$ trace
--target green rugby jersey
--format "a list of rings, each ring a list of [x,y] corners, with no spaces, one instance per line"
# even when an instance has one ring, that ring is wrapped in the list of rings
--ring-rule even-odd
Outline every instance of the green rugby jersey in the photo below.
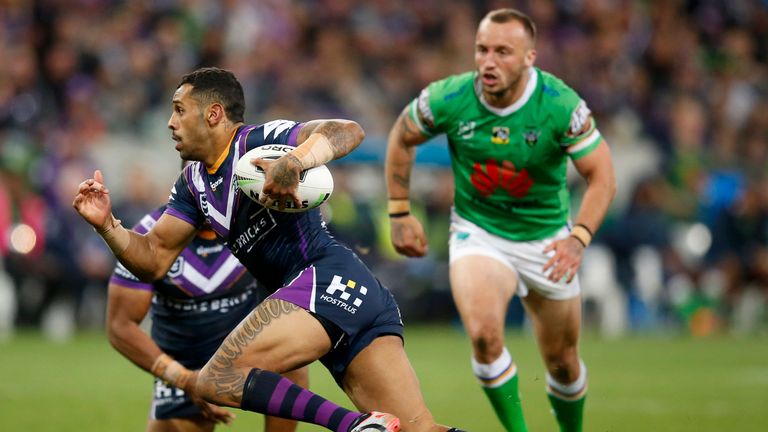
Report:
[[[460,216],[494,234],[515,241],[538,240],[552,235],[566,224],[569,218],[569,193],[566,186],[567,158],[577,159],[591,153],[602,140],[589,109],[577,93],[556,77],[537,68],[529,68],[529,82],[521,98],[511,106],[500,110],[485,103],[475,71],[453,76],[429,84],[409,106],[410,116],[427,137],[445,133],[448,139],[455,182],[455,209]]]

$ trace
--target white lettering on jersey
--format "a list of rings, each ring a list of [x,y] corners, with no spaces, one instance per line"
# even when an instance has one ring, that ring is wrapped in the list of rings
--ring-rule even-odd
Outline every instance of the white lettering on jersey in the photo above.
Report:
[[[589,128],[589,123],[591,116],[591,110],[587,107],[586,103],[582,98],[574,110],[571,117],[568,135],[572,137],[578,136],[586,132]]]
[[[421,91],[421,92],[418,98],[418,113],[417,113],[426,124],[430,128],[434,127],[435,120],[429,104],[429,90],[426,88]]]
[[[296,122],[287,120],[274,120],[267,123],[263,124],[263,133],[264,141],[268,143],[267,138],[273,131],[275,136],[280,134],[286,130],[296,125]]]

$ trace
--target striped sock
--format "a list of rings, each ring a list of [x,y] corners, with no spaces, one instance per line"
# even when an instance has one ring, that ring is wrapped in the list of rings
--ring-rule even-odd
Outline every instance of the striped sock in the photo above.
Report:
[[[517,367],[505,346],[500,357],[491,364],[481,364],[473,358],[472,363],[473,370],[492,405],[497,416],[507,431],[516,432],[528,432],[524,417],[518,387]]]
[[[584,363],[580,359],[580,369],[579,376],[573,383],[567,384],[558,383],[548,372],[546,376],[548,396],[556,418],[560,427],[561,432],[581,432],[583,427],[583,412],[587,389],[587,370]]]
[[[249,374],[244,385],[241,409],[269,415],[312,423],[336,432],[348,432],[350,425],[361,413],[351,411],[337,405],[297,385],[280,375],[270,371],[254,368]]]

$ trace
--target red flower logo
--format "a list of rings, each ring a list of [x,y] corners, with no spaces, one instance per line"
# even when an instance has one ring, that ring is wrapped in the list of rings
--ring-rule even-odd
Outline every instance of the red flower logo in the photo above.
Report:
[[[514,165],[511,161],[503,161],[501,168],[496,160],[490,159],[486,161],[485,171],[479,162],[474,164],[474,171],[470,178],[471,182],[483,197],[488,197],[499,187],[503,188],[511,197],[520,198],[525,197],[534,182],[529,175],[526,169],[517,172]]]

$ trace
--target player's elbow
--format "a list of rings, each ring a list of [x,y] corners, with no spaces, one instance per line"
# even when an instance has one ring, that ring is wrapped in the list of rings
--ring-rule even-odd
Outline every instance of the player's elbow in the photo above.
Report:
[[[108,318],[106,327],[108,340],[111,346],[119,351],[127,338],[129,324],[122,320],[115,318]]]
[[[363,141],[365,137],[365,131],[358,123],[353,121],[349,121],[347,125],[348,132],[351,137],[351,141],[353,144],[352,148],[356,148]]]

